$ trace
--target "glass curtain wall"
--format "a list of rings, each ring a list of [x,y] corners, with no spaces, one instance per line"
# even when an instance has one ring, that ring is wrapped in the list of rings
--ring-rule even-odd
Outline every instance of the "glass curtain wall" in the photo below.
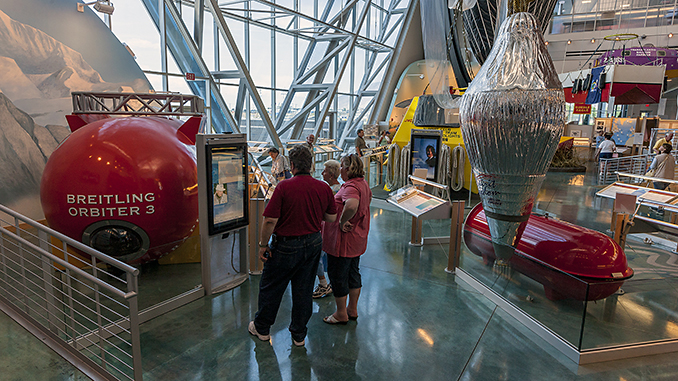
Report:
[[[369,114],[365,109],[372,107],[371,98],[378,89],[393,52],[402,19],[410,0],[270,0],[246,0],[242,1],[218,1],[219,6],[241,56],[270,118],[279,132],[282,140],[301,139],[318,129],[326,136],[330,117],[336,117],[338,129],[334,133],[336,139],[344,127],[354,129],[366,121]],[[159,4],[165,2],[175,6],[187,31],[191,31],[194,42],[201,51],[202,58],[218,84],[218,89],[241,131],[248,134],[248,140],[272,141],[251,95],[242,84],[242,74],[238,74],[237,65],[217,26],[217,20],[209,10],[210,0],[157,0]],[[192,93],[185,76],[168,49],[166,63],[163,58],[162,34],[151,19],[142,0],[115,2],[115,11],[111,19],[111,28],[118,38],[128,46],[145,72],[156,91]],[[298,114],[313,95],[298,86],[300,67],[313,68],[326,62],[324,74],[307,75],[304,83],[317,86],[337,84],[336,89],[301,118],[301,126],[285,128],[285,122]],[[202,32],[197,35],[195,7],[202,1],[206,8],[202,16]],[[327,116],[319,128],[316,120],[323,115]],[[347,43],[358,31],[354,45]],[[291,100],[286,99],[291,92],[296,94]],[[339,50],[335,40],[341,41]],[[315,94],[323,95],[319,89]]]

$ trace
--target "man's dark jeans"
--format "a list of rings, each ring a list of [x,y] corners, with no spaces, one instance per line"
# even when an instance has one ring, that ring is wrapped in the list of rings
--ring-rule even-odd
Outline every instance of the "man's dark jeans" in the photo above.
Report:
[[[292,316],[289,328],[294,340],[301,341],[305,338],[307,331],[307,324],[312,314],[312,299],[313,287],[322,247],[322,237],[319,232],[297,239],[284,241],[279,238],[272,246],[272,256],[265,262],[261,281],[258,302],[259,309],[255,316],[254,322],[257,330],[260,334],[265,335],[270,333],[270,326],[274,324],[281,301],[288,284],[292,283]]]

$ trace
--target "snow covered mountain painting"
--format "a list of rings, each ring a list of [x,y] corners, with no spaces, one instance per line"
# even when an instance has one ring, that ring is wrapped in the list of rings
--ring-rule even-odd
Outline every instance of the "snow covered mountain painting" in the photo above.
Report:
[[[39,187],[42,171],[49,156],[69,133],[65,117],[72,112],[71,91],[123,91],[148,92],[151,87],[141,71],[122,45],[90,10],[85,14],[76,12],[76,0],[0,0],[0,203],[32,218],[39,219],[43,218],[39,200]],[[112,69],[103,65],[94,69],[81,53],[71,48],[68,44],[83,46],[83,40],[88,40],[92,50],[86,51],[92,61],[110,63]],[[60,21],[54,32],[62,39],[73,39],[73,43],[52,37],[48,29],[53,25],[43,14],[52,7],[52,17],[59,13]],[[117,43],[120,49],[101,48],[102,41]],[[106,60],[101,55],[121,53],[129,56]],[[121,61],[128,67],[125,78],[119,74]],[[89,32],[84,35],[76,30],[89,23]],[[68,17],[73,18],[73,31],[63,30],[69,23]],[[36,22],[29,21],[33,13]]]

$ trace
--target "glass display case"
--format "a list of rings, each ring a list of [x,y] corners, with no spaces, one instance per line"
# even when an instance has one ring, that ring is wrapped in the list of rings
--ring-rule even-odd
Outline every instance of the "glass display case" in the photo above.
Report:
[[[514,255],[507,266],[496,264],[490,236],[478,224],[478,214],[474,208],[469,214],[464,227],[460,266],[455,277],[475,288],[530,329],[577,363],[583,364],[678,350],[678,280],[667,266],[664,275],[646,270],[648,256],[660,262],[668,262],[676,254],[657,255],[655,250],[636,247],[631,251],[627,245],[626,254],[608,235],[542,215],[542,221],[534,225],[533,218],[539,214],[533,213]]]

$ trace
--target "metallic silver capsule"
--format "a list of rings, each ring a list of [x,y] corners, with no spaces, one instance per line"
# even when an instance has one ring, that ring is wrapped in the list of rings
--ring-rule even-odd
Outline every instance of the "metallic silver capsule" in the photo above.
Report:
[[[564,129],[565,121],[565,105],[563,89],[545,45],[541,31],[533,14],[521,12],[509,16],[502,24],[494,45],[487,59],[462,98],[460,109],[460,118],[462,134],[474,173],[492,237],[497,259],[506,260],[512,256],[531,212],[535,197],[543,181]]]

